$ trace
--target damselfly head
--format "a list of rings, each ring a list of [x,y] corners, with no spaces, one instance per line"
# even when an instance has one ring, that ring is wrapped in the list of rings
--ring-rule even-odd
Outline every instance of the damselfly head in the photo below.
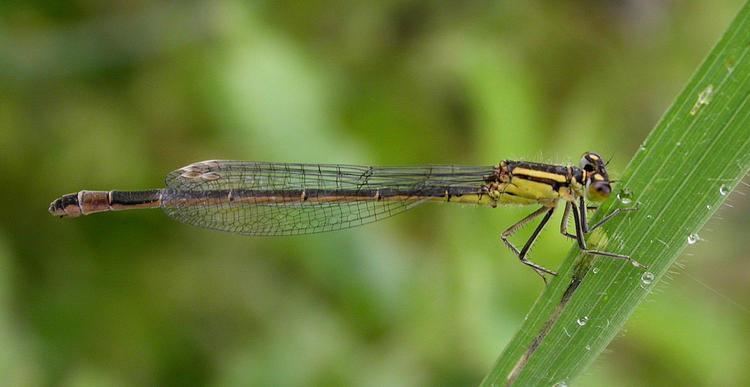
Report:
[[[580,162],[580,166],[583,172],[584,183],[586,187],[586,194],[588,199],[594,201],[602,201],[608,198],[612,190],[605,163],[601,156],[593,152],[587,152],[583,154]]]

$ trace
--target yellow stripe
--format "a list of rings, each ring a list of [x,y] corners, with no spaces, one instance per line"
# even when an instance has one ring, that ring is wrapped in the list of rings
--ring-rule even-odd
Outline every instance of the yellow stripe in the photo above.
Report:
[[[539,171],[520,167],[516,167],[510,172],[515,175],[520,174],[532,177],[547,179],[561,183],[567,182],[567,177],[563,175],[542,171]]]

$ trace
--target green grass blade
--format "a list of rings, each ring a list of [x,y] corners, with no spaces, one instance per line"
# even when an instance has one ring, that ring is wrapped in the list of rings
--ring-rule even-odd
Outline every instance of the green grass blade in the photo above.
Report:
[[[614,259],[585,257],[575,248],[556,277],[536,302],[523,325],[483,382],[483,386],[520,385],[552,385],[572,381],[593,361],[619,332],[627,319],[671,266],[687,244],[693,243],[703,225],[723,203],[727,195],[750,170],[750,8],[746,3],[726,32],[628,165],[619,186],[632,192],[633,202],[639,203],[639,210],[621,216],[604,226],[602,232],[590,235],[589,245],[600,250],[625,253],[649,267],[645,270]],[[595,214],[594,221],[615,208],[628,207],[613,197]]]

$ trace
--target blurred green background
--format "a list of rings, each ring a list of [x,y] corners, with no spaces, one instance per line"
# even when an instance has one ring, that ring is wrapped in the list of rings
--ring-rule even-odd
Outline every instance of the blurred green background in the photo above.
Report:
[[[326,234],[283,238],[249,238],[198,229],[171,221],[159,211],[135,211],[60,221],[46,214],[48,203],[58,195],[83,189],[158,189],[168,171],[203,159],[228,159],[375,164],[493,164],[505,158],[575,163],[583,151],[595,150],[612,159],[615,178],[742,5],[740,0],[704,2],[638,1],[493,2],[227,1],[218,2],[1,2],[0,8],[0,198],[4,204],[0,225],[0,382],[22,386],[243,385],[471,386],[479,383],[518,327],[543,286],[535,273],[521,265],[499,242],[498,233],[530,210],[525,208],[481,208],[428,204],[398,217],[355,229]],[[750,229],[750,200],[740,191],[701,233],[702,241],[688,249],[674,273],[633,316],[625,331],[577,383],[586,386],[691,385],[750,385],[750,260],[745,242]],[[553,268],[573,245],[550,227],[535,247],[534,259]]]

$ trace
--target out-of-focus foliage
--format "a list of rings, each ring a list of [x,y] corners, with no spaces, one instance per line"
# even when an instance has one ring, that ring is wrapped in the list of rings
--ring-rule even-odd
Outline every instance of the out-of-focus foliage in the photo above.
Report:
[[[0,380],[19,385],[98,385],[165,384],[258,385],[471,385],[479,382],[516,329],[542,285],[534,273],[520,265],[498,242],[498,233],[529,210],[524,208],[494,209],[432,205],[373,225],[336,233],[287,238],[246,238],[177,225],[158,211],[115,213],[70,220],[56,220],[46,213],[47,204],[57,195],[82,189],[134,189],[159,187],[166,172],[191,162],[208,158],[376,164],[456,163],[486,165],[508,157],[574,163],[582,151],[594,150],[613,158],[614,174],[622,167],[740,7],[740,0],[708,3],[628,2],[277,2],[107,3],[7,2],[0,6],[0,196],[4,205],[0,225]],[[750,202],[740,191],[731,201],[736,208],[711,221],[674,276],[630,322],[626,333],[580,382],[587,385],[741,385],[749,383],[750,261],[743,239],[750,228]],[[571,245],[551,227],[533,251],[536,260],[553,268]]]

